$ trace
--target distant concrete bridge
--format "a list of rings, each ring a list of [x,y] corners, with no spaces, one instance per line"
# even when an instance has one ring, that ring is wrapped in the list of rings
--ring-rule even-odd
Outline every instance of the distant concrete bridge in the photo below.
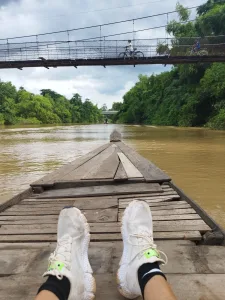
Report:
[[[118,113],[118,111],[102,111],[102,114],[107,116],[112,115],[114,115]]]

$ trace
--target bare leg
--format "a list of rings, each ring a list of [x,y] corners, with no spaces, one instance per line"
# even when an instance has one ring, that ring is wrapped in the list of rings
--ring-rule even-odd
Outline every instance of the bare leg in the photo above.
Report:
[[[176,298],[172,291],[171,287],[169,285],[166,280],[162,276],[156,275],[150,280],[148,282],[145,287],[144,292],[144,296],[145,300],[176,300]]]
[[[49,291],[45,290],[41,291],[36,297],[35,300],[59,300],[57,296],[56,298],[56,295]]]

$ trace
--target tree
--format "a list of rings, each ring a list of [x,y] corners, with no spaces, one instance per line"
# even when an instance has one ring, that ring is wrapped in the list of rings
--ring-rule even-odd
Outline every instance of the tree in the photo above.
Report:
[[[24,124],[34,124],[69,123],[73,122],[80,123],[84,122],[89,123],[93,122],[97,123],[102,121],[102,115],[100,110],[87,98],[83,104],[80,94],[75,94],[70,101],[63,96],[49,89],[41,90],[41,95],[35,95],[25,90],[21,86],[17,92],[16,88],[9,82],[4,83],[0,81],[0,124],[6,124],[6,125],[19,123]]]
[[[123,103],[121,102],[114,102],[111,109],[109,110],[115,111],[119,111],[122,107]]]
[[[103,104],[103,106],[101,108],[102,111],[107,111],[108,109],[106,104]]]

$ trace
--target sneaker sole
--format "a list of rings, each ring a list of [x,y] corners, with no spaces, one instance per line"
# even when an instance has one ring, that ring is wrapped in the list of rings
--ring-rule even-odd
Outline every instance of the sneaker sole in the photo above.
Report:
[[[80,299],[83,300],[92,300],[95,298],[96,290],[96,283],[95,279],[92,274],[93,273],[84,272],[84,293],[83,298]],[[67,206],[63,208],[66,209],[73,208],[78,214],[82,221],[84,225],[84,229],[85,233],[84,232],[85,237],[83,245],[83,247],[82,247],[85,254],[85,260],[90,266],[90,263],[88,257],[88,251],[90,240],[90,227],[85,216],[84,215],[80,210],[75,207],[72,206],[72,207]]]

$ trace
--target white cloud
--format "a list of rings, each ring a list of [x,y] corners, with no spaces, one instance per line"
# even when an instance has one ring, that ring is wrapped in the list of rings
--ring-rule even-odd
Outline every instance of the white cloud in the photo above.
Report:
[[[56,0],[52,1],[44,0],[0,0],[0,38],[34,34],[62,30],[111,22],[145,16],[174,10],[177,0],[163,0],[159,1],[149,0],[115,0],[112,2],[100,0],[99,1],[87,0]],[[89,98],[100,106],[106,102],[109,108],[114,101],[121,101],[125,92],[127,92],[138,79],[138,74],[142,73],[146,74],[159,73],[169,69],[162,66],[155,66],[144,66],[108,67],[105,69],[101,67],[58,68],[49,70],[41,68],[24,69],[23,71],[17,70],[0,70],[0,77],[2,81],[10,81],[18,87],[23,86],[31,92],[38,93],[41,88],[50,88],[68,97],[77,92],[84,98]],[[156,17],[134,22],[134,30],[164,25],[166,22],[166,16],[161,17]],[[102,28],[102,35],[129,31],[133,29],[132,21],[118,25],[112,26],[107,26]],[[162,29],[157,29],[135,34],[135,38],[142,38],[165,37],[165,31]],[[83,38],[99,35],[99,28],[84,31],[80,30],[70,34],[72,38]],[[181,0],[180,2],[189,7],[204,3],[204,0]],[[116,9],[102,10],[112,7],[130,6],[130,7]],[[132,38],[133,34],[124,36],[116,37],[125,39]],[[56,39],[65,38],[65,35],[56,35]],[[49,36],[38,38],[43,39],[50,38]],[[36,37],[32,38],[34,42]],[[175,17],[173,14],[170,18]]]

